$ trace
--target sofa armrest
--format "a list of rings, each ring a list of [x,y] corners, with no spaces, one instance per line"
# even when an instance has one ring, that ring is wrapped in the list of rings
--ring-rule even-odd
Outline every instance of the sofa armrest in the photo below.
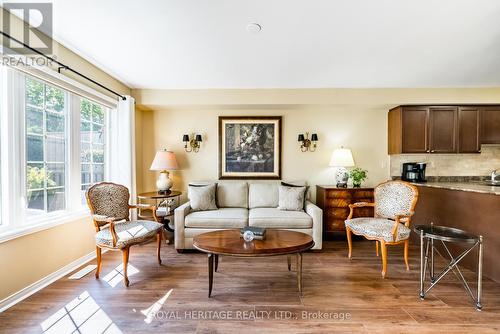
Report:
[[[185,227],[185,218],[189,213],[191,211],[190,202],[186,202],[174,210],[174,218],[175,228],[174,232],[175,236],[175,249],[185,249],[185,235],[184,231]]]
[[[322,224],[323,217],[323,213],[322,209],[317,206],[310,201],[306,201],[305,206],[305,211],[308,215],[312,217],[313,225],[313,239],[315,243],[314,249],[322,249],[322,238],[323,222]]]

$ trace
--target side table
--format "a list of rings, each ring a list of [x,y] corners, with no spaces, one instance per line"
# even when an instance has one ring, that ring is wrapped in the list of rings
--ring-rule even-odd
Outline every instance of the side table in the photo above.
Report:
[[[423,301],[426,293],[430,291],[448,272],[452,271],[461,282],[472,300],[476,305],[476,309],[480,311],[482,308],[481,298],[482,292],[482,277],[483,237],[470,234],[462,230],[454,228],[442,226],[436,226],[431,223],[430,225],[418,225],[414,227],[414,231],[420,235],[421,266],[420,271],[420,297]],[[477,289],[477,295],[475,296],[464,277],[458,265],[460,261],[476,247],[479,247],[478,256]],[[448,257],[449,264],[437,275],[435,275],[434,266],[434,252],[446,260],[446,257],[442,255],[436,247],[435,242],[440,242]],[[457,243],[468,244],[468,246],[461,254],[453,256],[446,244],[447,243]],[[425,288],[426,270],[429,269],[430,283],[429,287]]]
[[[173,213],[175,209],[180,205],[180,197],[182,194],[182,192],[173,190],[168,192],[162,193],[156,191],[137,194],[138,204],[146,204],[143,202],[150,202],[147,204],[154,204],[157,208],[156,216],[158,222],[164,225],[165,230],[173,233],[173,228],[170,224],[173,220]],[[154,219],[153,215],[146,210],[139,209],[138,216],[139,219],[143,219],[150,220]]]

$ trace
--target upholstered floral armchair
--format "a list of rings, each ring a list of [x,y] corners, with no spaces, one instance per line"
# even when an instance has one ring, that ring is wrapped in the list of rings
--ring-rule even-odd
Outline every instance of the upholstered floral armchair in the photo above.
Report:
[[[129,250],[131,246],[149,241],[156,236],[157,240],[157,255],[158,263],[161,264],[160,248],[162,237],[162,225],[156,222],[144,220],[130,221],[130,209],[151,209],[154,216],[156,211],[155,206],[143,205],[129,205],[129,200],[130,196],[128,188],[122,185],[105,182],[91,186],[86,193],[87,202],[91,212],[93,222],[97,232],[95,236],[96,243],[97,267],[95,276],[98,280],[102,263],[101,254],[101,249],[117,250],[122,251],[123,257],[123,268],[124,282],[125,286],[129,286],[129,282],[127,274],[127,269],[129,257]]]
[[[410,229],[410,224],[418,198],[418,189],[409,183],[401,181],[389,181],[381,184],[376,187],[374,193],[374,203],[356,203],[349,205],[350,209],[350,213],[345,223],[349,250],[348,256],[351,260],[352,252],[352,242],[351,233],[364,236],[367,239],[376,241],[376,252],[378,257],[378,247],[380,242],[382,257],[382,276],[385,278],[387,270],[387,245],[391,245],[404,244],[404,260],[408,271],[409,269],[408,257]],[[368,206],[374,207],[375,218],[365,217],[352,219],[355,208]]]

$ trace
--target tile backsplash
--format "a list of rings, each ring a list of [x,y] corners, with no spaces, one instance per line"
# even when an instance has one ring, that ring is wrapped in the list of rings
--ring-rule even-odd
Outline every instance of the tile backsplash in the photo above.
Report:
[[[412,154],[390,155],[390,170],[391,176],[401,176],[402,163],[407,162],[427,162],[426,176],[486,176],[490,174],[493,169],[500,169],[500,146],[496,145],[483,145],[480,154]]]

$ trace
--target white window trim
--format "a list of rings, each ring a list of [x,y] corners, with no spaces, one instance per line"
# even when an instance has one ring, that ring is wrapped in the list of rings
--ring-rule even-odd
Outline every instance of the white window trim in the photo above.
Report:
[[[53,228],[60,225],[75,222],[86,218],[90,218],[90,213],[88,209],[83,209],[80,211],[68,212],[64,211],[64,213],[58,211],[58,215],[46,214],[42,215],[45,216],[36,223],[18,225],[15,227],[4,226],[0,227],[0,243],[6,242],[14,239],[45,230]]]
[[[2,204],[0,232],[0,243],[55,227],[60,225],[77,221],[86,218],[91,218],[88,208],[82,207],[80,200],[80,161],[79,150],[73,149],[76,145],[80,146],[79,128],[80,116],[77,121],[68,122],[68,144],[69,150],[67,167],[68,175],[66,210],[43,214],[38,220],[32,218],[27,221],[24,216],[24,174],[19,175],[19,171],[24,170],[23,163],[25,159],[24,143],[24,121],[18,119],[15,123],[13,117],[20,118],[25,113],[5,113],[1,112],[2,119],[1,124],[18,124],[18,128],[3,126],[9,131],[2,131],[2,137],[0,141],[3,154],[8,150],[7,156],[11,157],[16,154],[22,154],[22,159],[2,159],[0,172],[2,179],[1,190],[3,194],[1,198]],[[117,108],[117,101],[91,88],[44,67],[23,69],[22,72],[59,87],[70,92],[68,119],[72,116],[71,105],[78,105],[82,97],[103,105],[108,108],[113,109]],[[22,110],[16,104],[20,101],[19,97],[20,91],[13,88],[17,85],[7,84],[8,94],[14,98],[2,98],[0,107],[4,110]],[[109,150],[109,113],[105,113],[105,125],[107,123],[105,153],[105,178],[109,175],[109,164],[108,160]],[[13,82],[19,75],[13,71],[5,71],[1,68],[2,82],[0,86]],[[67,83],[62,86],[61,82]],[[7,175],[11,177],[3,177]],[[23,210],[19,210],[22,206]]]

